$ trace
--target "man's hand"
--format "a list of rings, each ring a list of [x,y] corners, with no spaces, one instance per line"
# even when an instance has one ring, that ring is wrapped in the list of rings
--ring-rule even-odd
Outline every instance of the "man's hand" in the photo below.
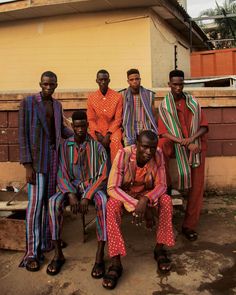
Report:
[[[187,148],[191,151],[189,152],[197,153],[201,152],[201,150],[199,146],[196,144],[193,143],[189,144]]]
[[[80,212],[83,214],[87,214],[88,212],[88,210],[89,200],[85,198],[83,198],[80,203]]]
[[[148,198],[145,196],[141,196],[139,200],[133,213],[133,224],[134,222],[137,226],[141,226],[141,225],[144,220],[146,210],[148,202]]]
[[[95,134],[97,138],[97,139],[101,144],[103,142],[103,138],[104,138],[102,134],[98,132],[95,132]]]
[[[79,208],[79,201],[76,195],[77,194],[72,193],[68,193],[68,197],[71,211],[74,214],[78,214]]]
[[[24,166],[26,170],[26,182],[30,184],[35,185],[36,183],[36,174],[31,164],[25,164]]]
[[[109,149],[110,141],[110,137],[111,133],[107,133],[105,137],[103,138],[102,145],[105,146],[103,147],[107,149],[108,147]]]
[[[181,141],[181,145],[183,146],[187,146],[193,142],[194,140],[194,138],[190,137],[188,138],[183,138]]]

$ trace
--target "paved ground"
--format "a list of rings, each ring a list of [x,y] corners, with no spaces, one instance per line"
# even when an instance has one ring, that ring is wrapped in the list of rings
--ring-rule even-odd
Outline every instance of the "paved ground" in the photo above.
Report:
[[[64,295],[98,295],[102,294],[159,295],[170,295],[174,294],[191,295],[199,294],[228,295],[236,294],[236,266],[235,262],[236,250],[236,197],[230,196],[212,196],[205,200],[204,209],[198,229],[199,239],[195,242],[189,242],[178,232],[184,214],[180,211],[175,212],[174,222],[176,230],[176,246],[171,250],[173,265],[171,273],[167,276],[162,276],[158,273],[156,264],[152,256],[155,237],[154,232],[149,232],[143,228],[139,229],[130,223],[130,216],[125,215],[123,224],[124,232],[127,243],[128,254],[123,260],[124,271],[116,289],[110,292],[102,288],[100,280],[95,280],[90,277],[90,273],[94,260],[96,241],[94,228],[90,229],[87,243],[82,244],[81,224],[80,219],[67,214],[65,219],[64,238],[69,244],[64,252],[67,260],[60,274],[55,277],[51,277],[46,274],[46,266],[52,257],[52,253],[47,253],[45,263],[38,273],[30,273],[23,269],[17,267],[23,253],[11,251],[0,250],[0,295],[47,295],[51,294]]]

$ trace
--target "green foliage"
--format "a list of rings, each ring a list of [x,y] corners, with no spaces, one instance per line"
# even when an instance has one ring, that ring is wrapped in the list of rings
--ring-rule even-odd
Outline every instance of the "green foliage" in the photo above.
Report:
[[[200,24],[201,28],[207,33],[210,39],[234,39],[234,41],[215,42],[215,47],[218,48],[224,48],[235,47],[236,45],[236,17],[235,17],[230,18],[214,19],[215,26],[211,28],[202,22]],[[217,0],[216,3],[216,7],[205,10],[201,12],[199,16],[212,16],[232,14],[236,14],[236,0],[225,0],[222,5],[218,5]]]

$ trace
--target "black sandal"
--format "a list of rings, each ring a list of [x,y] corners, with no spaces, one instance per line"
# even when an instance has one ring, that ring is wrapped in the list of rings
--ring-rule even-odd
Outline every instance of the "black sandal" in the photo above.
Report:
[[[33,258],[28,258],[25,266],[28,271],[34,272],[39,271],[40,267],[40,265],[39,261],[35,258],[31,257]],[[36,266],[34,267],[32,267],[31,263],[34,262],[36,263]]]
[[[182,231],[183,235],[190,241],[194,241],[197,240],[198,236],[197,232],[188,228],[184,228],[183,226]]]
[[[61,268],[65,262],[65,258],[64,260],[52,260],[48,266],[47,269],[47,274],[52,276],[56,275],[60,272]],[[50,268],[51,267],[55,270],[50,270]]]
[[[108,270],[108,272],[104,275],[103,280],[103,284],[102,284],[104,288],[109,289],[111,289],[110,290],[115,288],[120,277],[121,277],[123,270],[123,269],[122,265],[118,266],[119,265],[111,265]],[[105,286],[104,284],[104,280],[107,280],[110,284],[111,282],[111,286]],[[117,274],[109,274],[109,272],[114,272]]]
[[[98,263],[96,261],[93,267],[91,272],[91,276],[96,279],[99,279],[103,277],[105,273],[105,264],[103,260],[102,262]]]
[[[171,261],[168,257],[167,255],[167,251],[165,249],[161,248],[162,249],[154,249],[154,258],[157,262],[158,268],[160,272],[164,274],[168,273],[171,269]]]

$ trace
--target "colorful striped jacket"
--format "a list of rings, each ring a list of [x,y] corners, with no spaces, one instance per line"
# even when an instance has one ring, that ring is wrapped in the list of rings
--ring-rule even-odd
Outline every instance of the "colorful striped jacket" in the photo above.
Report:
[[[79,146],[76,143],[73,136],[64,141],[60,146],[59,163],[59,168],[58,172],[57,181],[58,188],[63,194],[68,193],[82,193],[82,198],[91,199],[98,190],[105,189],[108,175],[107,166],[107,156],[106,152],[104,148],[100,143],[96,141],[88,134],[85,142]]]
[[[134,106],[134,100],[132,92],[130,87],[127,88],[120,91],[123,99],[123,122],[124,138],[124,142],[125,146],[130,146],[128,145],[136,144],[137,135],[137,130]],[[152,111],[152,106],[154,102],[154,92],[151,91],[141,86],[139,92],[141,102],[140,109],[137,111],[141,112],[141,108],[143,108],[145,116],[144,115],[143,124],[145,126],[147,126],[147,129],[151,129],[157,133],[158,133],[157,124]]]
[[[19,114],[19,138],[20,160],[20,164],[28,163],[32,163],[34,170],[39,173],[47,173],[49,170],[50,160],[49,162],[50,144],[49,132],[46,120],[46,112],[42,100],[40,93],[30,96],[22,100],[20,105]],[[53,99],[54,121],[55,119],[56,150],[58,150],[61,139],[60,137],[67,138],[73,134],[73,131],[64,126],[63,121],[62,110],[62,106],[60,102],[54,99]]]
[[[139,201],[129,194],[132,189],[133,180],[135,179],[135,175],[137,167],[136,162],[136,146],[132,145],[119,150],[113,163],[109,176],[107,189],[108,195],[112,198],[120,200],[124,205],[127,211],[134,211],[135,207]],[[154,158],[153,158],[146,164],[147,166],[144,186],[146,187],[142,193],[143,195],[148,197],[150,206],[154,206],[158,203],[158,198],[166,192],[166,182],[165,165],[163,155],[161,149],[157,148],[157,150]]]

